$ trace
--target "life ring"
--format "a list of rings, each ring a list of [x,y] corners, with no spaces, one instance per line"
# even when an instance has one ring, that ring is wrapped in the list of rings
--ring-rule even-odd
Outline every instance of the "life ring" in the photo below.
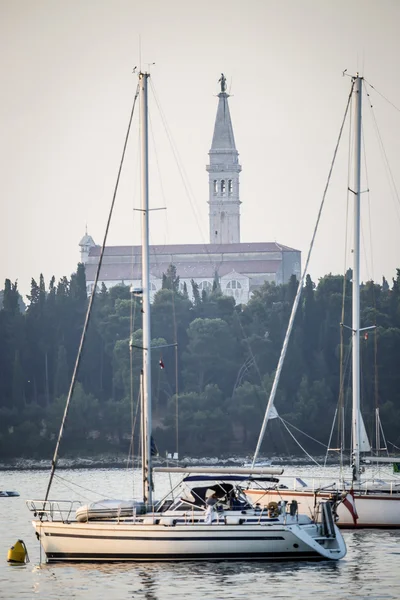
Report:
[[[267,508],[270,517],[275,517],[279,515],[279,507],[277,502],[272,501],[268,503]]]

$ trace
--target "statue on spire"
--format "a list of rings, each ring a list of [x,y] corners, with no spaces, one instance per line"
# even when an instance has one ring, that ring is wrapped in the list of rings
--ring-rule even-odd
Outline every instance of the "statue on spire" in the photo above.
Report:
[[[222,72],[219,80],[218,81],[221,85],[221,92],[224,93],[226,92],[226,78]]]

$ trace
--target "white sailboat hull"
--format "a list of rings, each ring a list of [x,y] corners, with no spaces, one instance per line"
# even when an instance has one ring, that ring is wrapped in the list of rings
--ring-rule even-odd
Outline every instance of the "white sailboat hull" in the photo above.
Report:
[[[344,504],[340,503],[337,509],[338,519],[337,526],[344,528],[352,528],[356,527],[373,528],[400,528],[400,494],[364,493],[361,494],[354,491],[355,504],[358,517],[356,526],[351,514]],[[284,500],[290,502],[295,499],[299,505],[299,509],[301,513],[310,515],[314,513],[315,499],[319,500],[329,499],[331,492],[319,492],[315,494],[312,490],[305,491],[295,490],[246,490],[246,494],[253,504],[260,503],[261,506],[267,505],[271,501]]]
[[[127,524],[114,522],[98,523],[80,523],[46,522],[34,521],[33,523],[49,562],[58,561],[156,561],[183,560],[244,560],[248,559],[279,560],[309,560],[340,559],[346,554],[345,545],[339,533],[334,537],[318,541],[315,536],[316,526],[284,525],[280,523],[271,525],[250,525],[246,526],[213,524],[159,525]]]
[[[0,490],[0,497],[18,497],[20,494],[18,492],[14,491],[8,491]]]

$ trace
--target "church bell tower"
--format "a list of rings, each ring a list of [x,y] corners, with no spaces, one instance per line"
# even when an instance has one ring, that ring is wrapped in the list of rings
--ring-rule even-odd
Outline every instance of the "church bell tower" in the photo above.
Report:
[[[239,155],[236,148],[228,102],[229,95],[226,91],[226,78],[222,73],[219,81],[221,88],[220,92],[211,148],[209,152],[209,164],[206,168],[209,174],[209,210],[210,244],[219,244],[240,243],[240,213],[239,176],[241,169],[238,159]]]

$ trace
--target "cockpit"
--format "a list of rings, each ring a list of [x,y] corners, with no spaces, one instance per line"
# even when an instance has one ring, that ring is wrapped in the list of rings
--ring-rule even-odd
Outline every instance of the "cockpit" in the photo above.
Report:
[[[185,487],[180,493],[180,495],[173,500],[164,500],[157,508],[157,512],[162,512],[174,510],[196,510],[203,511],[206,506],[207,499],[214,494],[217,499],[217,507],[227,510],[243,510],[252,508],[251,504],[241,489],[237,486],[227,482],[210,483],[206,486]]]

